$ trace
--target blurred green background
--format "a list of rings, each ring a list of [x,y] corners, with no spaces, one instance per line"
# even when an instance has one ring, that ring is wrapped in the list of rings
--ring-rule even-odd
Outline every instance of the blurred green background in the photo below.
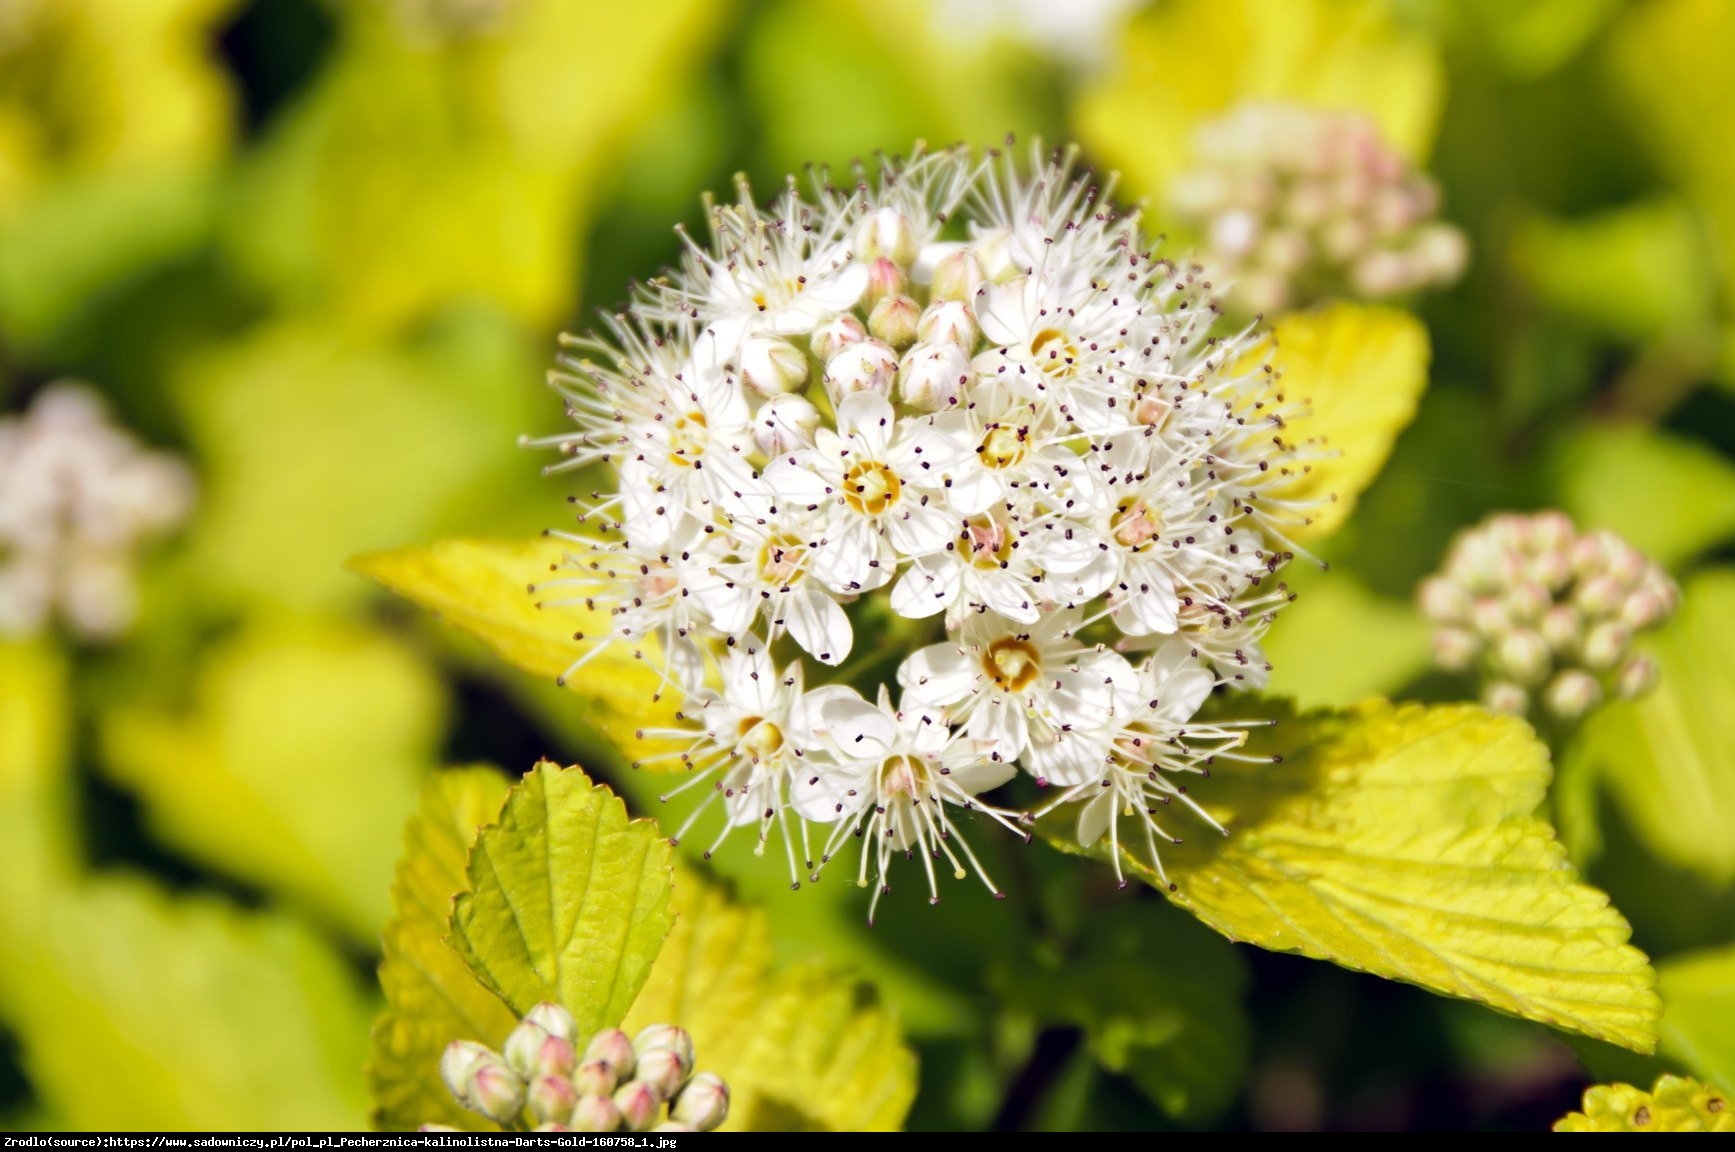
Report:
[[[1201,121],[1251,99],[1360,110],[1442,186],[1445,217],[1468,232],[1472,262],[1457,286],[1413,301],[1434,346],[1429,390],[1390,461],[1271,635],[1276,690],[1318,705],[1377,695],[1447,699],[1463,688],[1427,672],[1429,632],[1411,597],[1457,531],[1496,509],[1565,508],[1582,526],[1616,529],[1682,581],[1684,609],[1656,644],[1664,685],[1644,702],[1610,705],[1568,744],[1552,801],[1563,836],[1662,967],[1669,1012],[1735,1015],[1735,222],[1735,5],[1718,0],[1184,0],[1155,3],[926,0],[0,0],[0,411],[21,412],[55,380],[84,380],[141,441],[186,459],[199,484],[191,519],[141,559],[138,621],[122,640],[89,643],[59,625],[0,645],[0,1113],[12,1127],[337,1127],[363,1124],[366,1030],[378,997],[371,975],[400,831],[423,775],[441,764],[582,758],[639,803],[651,795],[586,729],[570,698],[518,675],[389,600],[343,565],[352,554],[459,534],[523,537],[566,520],[565,490],[515,438],[560,427],[560,404],[539,382],[555,341],[678,255],[674,224],[702,225],[700,195],[744,171],[766,197],[786,173],[931,141],[1075,140],[1155,217]],[[1130,904],[1086,864],[1001,848],[1030,897],[1015,908],[949,900],[944,934],[910,901],[869,933],[847,891],[788,893],[750,858],[717,866],[772,907],[782,948],[853,959],[899,1009],[924,1062],[913,1127],[1541,1128],[1573,1105],[1592,1071],[1649,1079],[1645,1063],[1398,985],[1224,943],[1147,894]],[[1187,1107],[1047,1013],[1029,966],[1081,965],[1126,983],[1134,1053],[1165,1025],[1135,977],[1153,949],[1199,951],[1223,1018],[1237,1073]],[[1078,950],[1068,913],[1082,899],[1138,910],[1111,948]],[[1732,1082],[1735,1054],[1665,1044],[1662,1062]]]

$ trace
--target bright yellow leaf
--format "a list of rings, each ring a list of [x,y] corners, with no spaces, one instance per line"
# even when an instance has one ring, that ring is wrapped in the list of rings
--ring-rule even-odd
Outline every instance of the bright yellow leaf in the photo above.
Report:
[[[582,771],[542,761],[509,793],[498,823],[481,830],[469,855],[467,889],[457,897],[451,921],[454,945],[476,976],[520,1015],[544,1000],[560,1003],[572,1013],[582,1035],[616,1024],[629,1011],[674,920],[669,904],[672,881],[671,847],[651,820],[629,820],[624,803],[605,787],[591,782]]]
[[[624,1025],[629,1032],[659,1022],[677,1022],[693,1035],[701,1069],[719,1073],[731,1086],[732,1106],[726,1129],[740,1131],[798,1126],[844,1131],[895,1129],[901,1124],[915,1093],[915,1062],[888,1010],[857,996],[856,982],[847,972],[774,974],[770,923],[762,908],[737,904],[690,868],[677,871],[674,900],[675,925]],[[763,1035],[768,1028],[776,1031],[769,1043]]]
[[[1162,195],[1177,174],[1190,166],[1197,126],[1244,101],[1278,101],[1364,112],[1378,123],[1388,141],[1411,160],[1421,161],[1431,148],[1443,95],[1443,70],[1434,45],[1420,34],[1404,29],[1387,0],[1172,0],[1141,13],[1127,29],[1117,66],[1079,96],[1073,118],[1078,137],[1104,164],[1121,170],[1134,196]]]
[[[76,866],[67,758],[68,712],[66,696],[67,670],[63,658],[45,643],[0,643],[0,1008],[21,992],[18,968],[30,956],[45,917],[66,888]]]
[[[539,539],[522,542],[448,540],[430,546],[366,555],[353,560],[353,567],[485,642],[499,657],[533,675],[553,679],[566,673],[595,641],[579,642],[574,636],[608,636],[611,623],[606,612],[589,610],[581,603],[556,603],[557,593],[533,594],[529,589],[535,582],[548,580],[572,548],[557,541]],[[679,768],[678,761],[651,762],[650,758],[680,746],[667,740],[640,738],[640,729],[675,724],[676,693],[666,692],[652,662],[654,651],[640,661],[627,646],[619,646],[590,660],[564,684],[583,701],[587,723],[614,742],[629,758],[646,760],[649,767]]]
[[[1648,1093],[1624,1083],[1594,1086],[1584,1093],[1582,1112],[1569,1113],[1553,1126],[1556,1132],[1735,1132],[1735,1110],[1727,1094],[1716,1088],[1677,1076],[1663,1075]]]
[[[1380,472],[1398,436],[1410,422],[1426,385],[1430,352],[1427,331],[1415,317],[1400,310],[1338,302],[1315,310],[1284,315],[1272,327],[1276,345],[1274,360],[1285,395],[1308,411],[1291,422],[1286,435],[1314,454],[1306,471],[1291,483],[1277,487],[1272,495],[1315,503],[1310,523],[1292,534],[1307,545],[1332,534],[1349,518],[1357,499]]]
[[[1716,1083],[1735,1083],[1735,944],[1674,956],[1658,964],[1658,988],[1664,1004],[1660,1049],[1661,1055]]]
[[[1302,708],[1351,704],[1370,697],[1395,694],[1406,682],[1430,668],[1432,627],[1411,602],[1378,595],[1344,569],[1321,570],[1304,560],[1285,568],[1284,577],[1298,598],[1283,607],[1263,644],[1267,660],[1274,666],[1268,691],[1292,699]]]
[[[435,676],[410,649],[386,635],[351,625],[278,622],[246,631],[215,650],[197,676],[192,710],[180,715],[124,704],[110,711],[102,728],[105,771],[141,796],[151,830],[203,862],[288,896],[371,944],[386,917],[396,830],[413,807],[420,776],[437,761],[443,693]]]
[[[1523,722],[1466,706],[1396,706],[1377,700],[1343,711],[1280,717],[1277,727],[1255,731],[1251,754],[1282,754],[1281,764],[1220,761],[1189,793],[1227,829],[1227,835],[1169,820],[1185,842],[1161,851],[1170,884],[1161,885],[1138,849],[1126,852],[1121,865],[1169,892],[1171,898],[1232,939],[1315,957],[1479,1002],[1505,1012],[1648,1052],[1656,1044],[1659,1003],[1645,956],[1629,945],[1630,927],[1602,892],[1581,883],[1549,826],[1534,815],[1549,780],[1547,752]],[[1049,829],[1051,840],[1071,847],[1068,824]]]
[[[419,809],[404,828],[404,848],[392,890],[394,914],[384,931],[380,980],[387,1006],[374,1026],[367,1078],[374,1102],[373,1124],[381,1130],[407,1130],[424,1123],[442,1123],[471,1130],[492,1130],[479,1116],[458,1105],[440,1077],[438,1063],[445,1046],[453,1040],[475,1040],[497,1049],[518,1020],[509,1008],[480,982],[446,941],[454,899],[466,887],[467,856],[480,827],[497,819],[508,787],[504,776],[481,767],[435,773],[425,784]]]

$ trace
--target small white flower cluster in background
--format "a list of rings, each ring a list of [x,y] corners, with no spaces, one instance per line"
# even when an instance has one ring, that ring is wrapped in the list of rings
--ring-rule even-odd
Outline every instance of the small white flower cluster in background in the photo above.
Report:
[[[46,387],[23,416],[0,419],[0,636],[31,635],[43,629],[56,610],[73,633],[85,639],[109,639],[127,630],[135,615],[134,554],[143,541],[167,532],[187,517],[195,489],[190,471],[171,455],[143,450],[128,433],[110,423],[101,397],[82,385],[64,382]]]
[[[1485,702],[1492,710],[1521,715],[1538,703],[1556,718],[1573,721],[1609,695],[1632,699],[1650,688],[1657,677],[1654,661],[1632,650],[1633,635],[1660,623],[1674,611],[1679,593],[1666,573],[1614,533],[1604,530],[1580,535],[1563,512],[1549,511],[1533,515],[1497,514],[1457,536],[1442,572],[1425,580],[1418,591],[1421,608],[1439,627],[1434,640],[1435,661],[1449,671],[1479,670],[1485,681]]]
[[[793,881],[817,872],[855,836],[865,840],[857,880],[883,894],[893,855],[919,856],[936,902],[935,865],[995,887],[957,830],[956,813],[971,809],[1021,835],[1029,816],[979,799],[1023,770],[1056,795],[1040,812],[1078,801],[1080,841],[1122,843],[1122,816],[1160,874],[1161,815],[1174,800],[1204,816],[1180,782],[1244,742],[1240,726],[1193,723],[1194,713],[1216,685],[1260,686],[1269,672],[1258,641],[1287,592],[1273,577],[1293,553],[1285,531],[1306,522],[1311,507],[1284,494],[1319,449],[1289,439],[1290,403],[1253,329],[1217,334],[1218,312],[1190,271],[1152,257],[1137,227],[1067,155],[1013,157],[955,149],[882,164],[841,189],[818,173],[806,198],[794,182],[764,210],[743,183],[737,203],[712,208],[708,243],[691,240],[681,268],[640,288],[605,336],[574,339],[553,376],[577,429],[539,442],[568,455],[559,468],[601,466],[612,477],[579,517],[601,533],[569,533],[568,572],[532,589],[548,603],[581,602],[609,617],[612,641],[658,645],[667,683],[685,698],[682,762],[726,804],[726,825],[782,834]]]
[[[440,1073],[449,1090],[464,1107],[510,1130],[528,1126],[537,1132],[689,1132],[714,1130],[727,1118],[729,1087],[713,1073],[693,1073],[695,1054],[692,1038],[681,1028],[666,1024],[647,1027],[635,1039],[614,1028],[593,1035],[580,1054],[574,1017],[560,1005],[545,1002],[533,1008],[507,1038],[501,1054],[472,1041],[453,1041],[441,1056]],[[447,1127],[429,1124],[422,1131],[451,1131]]]
[[[1230,301],[1247,312],[1276,313],[1334,295],[1381,299],[1455,281],[1466,266],[1467,242],[1459,229],[1433,219],[1440,205],[1437,187],[1383,142],[1374,123],[1360,114],[1287,105],[1245,104],[1199,127],[1196,167],[1173,183],[1168,204],[1177,217],[1200,234],[1212,273],[1231,281]]]

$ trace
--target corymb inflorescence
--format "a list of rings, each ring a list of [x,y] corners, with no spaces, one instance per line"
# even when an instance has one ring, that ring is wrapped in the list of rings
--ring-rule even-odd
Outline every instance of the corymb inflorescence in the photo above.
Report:
[[[677,835],[720,799],[730,829],[756,827],[761,847],[781,836],[794,882],[817,874],[855,838],[864,842],[855,877],[884,893],[894,857],[918,857],[937,901],[936,866],[995,885],[960,831],[964,821],[1024,833],[1033,815],[1076,805],[1080,841],[1133,848],[1161,875],[1158,844],[1176,838],[1171,806],[1194,808],[1184,782],[1243,744],[1243,728],[1193,719],[1214,688],[1261,686],[1268,673],[1259,638],[1288,593],[1275,578],[1311,505],[1285,496],[1318,449],[1290,437],[1296,413],[1256,329],[1226,327],[1197,271],[1153,256],[1138,226],[1068,154],[977,154],[961,148],[882,162],[840,187],[819,171],[761,207],[743,181],[734,204],[710,206],[708,238],[688,238],[681,267],[640,287],[600,333],[571,340],[553,377],[576,427],[540,442],[607,479],[582,505],[564,571],[535,590],[546,602],[579,601],[608,616],[610,632],[574,662],[571,677],[610,639],[657,663],[683,701],[679,759],[708,795]],[[1021,771],[1050,793],[1028,811],[987,798]]]

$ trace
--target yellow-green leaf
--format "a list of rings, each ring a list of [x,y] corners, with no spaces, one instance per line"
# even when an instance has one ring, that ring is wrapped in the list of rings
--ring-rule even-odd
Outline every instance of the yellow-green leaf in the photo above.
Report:
[[[193,708],[182,715],[130,705],[113,710],[103,728],[104,767],[115,780],[139,793],[153,832],[203,862],[286,895],[371,943],[386,918],[396,830],[414,806],[419,777],[436,762],[443,700],[437,678],[411,650],[389,636],[356,626],[285,621],[257,626],[223,643],[203,665],[195,682]]]
[[[1624,1083],[1594,1086],[1584,1093],[1582,1111],[1568,1114],[1553,1126],[1556,1132],[1735,1132],[1735,1109],[1727,1094],[1716,1088],[1682,1077],[1663,1075],[1648,1093]]]
[[[383,933],[383,956],[379,971],[387,1007],[373,1027],[368,1081],[374,1104],[373,1125],[384,1130],[410,1129],[430,1121],[478,1131],[488,1127],[479,1116],[459,1106],[441,1080],[437,1061],[451,1040],[474,1040],[498,1048],[517,1019],[494,993],[483,986],[446,940],[454,898],[465,889],[468,854],[480,827],[497,819],[508,788],[503,775],[480,767],[436,773],[424,784],[419,811],[407,822],[392,892],[394,914]]]
[[[783,1016],[790,1000],[822,985],[819,974],[774,975],[770,923],[762,908],[734,903],[722,890],[685,866],[678,871],[674,897],[675,925],[624,1025],[630,1032],[654,1022],[676,1022],[693,1034],[701,1068],[719,1073],[731,1085],[732,1105],[727,1130],[798,1126],[847,1131],[897,1128],[914,1097],[915,1063],[887,1012],[873,1003],[856,1004],[856,981],[845,972],[830,972],[831,985],[816,995],[812,1017],[790,1021]],[[777,1027],[785,1043],[780,1049],[766,1045],[759,1035],[768,1024]],[[819,1012],[818,1008],[838,1008],[840,988],[852,1014],[847,1020]],[[846,1073],[850,1085],[843,1094],[830,1090]],[[857,1062],[847,1070],[835,1067],[840,1058]]]
[[[1326,454],[1279,493],[1287,498],[1318,501],[1310,523],[1293,534],[1305,544],[1331,535],[1349,518],[1358,497],[1380,472],[1399,434],[1410,423],[1426,385],[1430,350],[1426,328],[1412,315],[1392,308],[1336,303],[1311,311],[1282,316],[1273,327],[1276,344],[1274,361],[1287,397],[1306,406],[1308,412],[1292,421],[1287,434],[1299,444],[1320,446]]]
[[[575,633],[590,637],[609,635],[610,623],[607,611],[587,609],[583,603],[561,601],[558,591],[530,592],[531,584],[547,580],[573,548],[550,539],[519,542],[448,540],[431,545],[361,556],[351,563],[358,570],[482,640],[500,657],[533,675],[553,679],[566,673],[595,640],[576,641]],[[587,661],[564,685],[583,700],[589,725],[614,742],[630,759],[647,759],[677,746],[671,742],[637,735],[644,727],[673,724],[677,704],[674,693],[659,694],[662,679],[651,662],[656,652],[636,660],[630,648],[620,645]]]
[[[1602,892],[1581,883],[1549,826],[1534,815],[1549,778],[1547,752],[1523,722],[1462,705],[1427,707],[1374,701],[1351,709],[1286,717],[1251,740],[1252,755],[1282,754],[1281,764],[1220,761],[1190,792],[1227,830],[1226,837],[1202,826],[1181,833],[1186,842],[1162,850],[1171,898],[1232,939],[1315,957],[1476,1001],[1502,1011],[1648,1052],[1655,1046],[1659,1004],[1645,956],[1628,944],[1631,929]],[[1156,885],[1157,878],[1137,852],[1127,852],[1122,864]],[[1063,847],[1071,844],[1068,826],[1054,826],[1047,834]]]
[[[1264,643],[1266,657],[1274,666],[1268,691],[1294,699],[1301,708],[1349,704],[1374,696],[1390,695],[1430,666],[1433,627],[1411,603],[1375,594],[1348,571],[1336,568],[1323,571],[1303,561],[1290,565],[1283,574],[1298,598],[1284,606]]]
[[[264,1130],[347,1131],[361,1126],[365,1108],[360,1075],[371,1011],[345,958],[302,924],[283,914],[250,915],[208,898],[171,898],[140,880],[104,881],[62,897],[33,944],[35,959],[22,979],[29,993],[9,1008],[9,1023],[20,1043],[25,1073],[44,1106],[72,1128],[104,1130],[231,1131]]]
[[[8,944],[21,944],[34,930],[32,926],[50,895],[46,890],[70,876],[74,865],[67,781],[67,734],[66,669],[64,660],[46,644],[0,642],[0,846],[0,973],[13,950]],[[0,979],[0,1002],[5,1001],[7,981]]]
[[[1433,44],[1399,25],[1393,5],[1383,0],[1174,0],[1143,11],[1124,34],[1118,64],[1078,97],[1073,118],[1078,136],[1102,161],[1123,171],[1134,194],[1162,196],[1172,178],[1190,163],[1197,125],[1244,101],[1281,101],[1328,108],[1358,110],[1374,118],[1391,144],[1413,160],[1423,159],[1431,147],[1443,91],[1443,71]]]
[[[1661,669],[1657,686],[1640,700],[1612,702],[1596,712],[1571,744],[1566,771],[1585,782],[1599,779],[1618,797],[1624,815],[1652,852],[1670,864],[1692,870],[1719,886],[1735,880],[1735,742],[1729,738],[1728,717],[1735,714],[1735,570],[1724,568],[1704,572],[1687,581],[1678,615],[1655,635],[1647,647]],[[1586,830],[1574,828],[1575,848]]]
[[[1735,464],[1699,442],[1640,425],[1604,426],[1585,428],[1565,444],[1555,465],[1562,506],[1582,528],[1610,528],[1658,563],[1673,569],[1735,536]],[[1658,515],[1658,509],[1691,509],[1683,514]]]
[[[613,1025],[623,1018],[641,989],[674,919],[669,906],[672,881],[671,847],[652,821],[628,819],[624,803],[577,768],[563,768],[545,761],[538,764],[509,794],[498,824],[483,829],[472,848],[467,871],[469,889],[458,897],[452,917],[453,943],[477,976],[520,1015],[541,1001],[556,1001],[571,1010],[582,1034]]]
[[[1677,1062],[1708,1080],[1721,1084],[1735,1083],[1735,945],[1676,956],[1658,964],[1658,988],[1664,1004],[1659,1051],[1672,1062]]]

